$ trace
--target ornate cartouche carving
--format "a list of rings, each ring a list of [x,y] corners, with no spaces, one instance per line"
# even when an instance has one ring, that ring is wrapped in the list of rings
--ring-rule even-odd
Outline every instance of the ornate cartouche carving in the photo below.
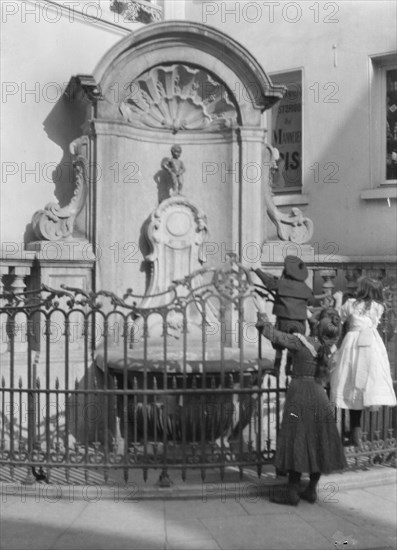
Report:
[[[180,64],[175,64],[170,66],[158,66],[145,73],[130,85],[130,92],[120,106],[120,110],[125,119],[133,125],[137,127],[171,130],[174,134],[181,130],[197,130],[216,131],[223,128],[231,128],[237,120],[237,112],[224,85],[217,81],[205,71],[201,69]]]
[[[83,136],[73,141],[70,145],[70,151],[72,155],[73,169],[73,178],[75,183],[75,187],[72,199],[66,207],[62,207],[56,202],[50,202],[43,209],[36,212],[32,218],[32,225],[35,236],[40,240],[57,241],[71,236],[73,232],[74,223],[77,216],[82,209],[86,200],[88,191],[87,184],[87,172],[86,168],[88,155],[88,136]]]
[[[155,262],[160,259],[160,268],[163,268],[171,251],[177,251],[183,261],[171,265],[172,271],[170,277],[156,281],[155,287],[149,294],[164,292],[175,279],[181,279],[200,267],[203,261],[202,245],[206,240],[208,233],[206,215],[185,197],[177,195],[162,202],[152,214],[147,230],[146,236],[151,245],[152,250],[145,258],[151,262]]]
[[[149,286],[140,307],[147,308],[161,306],[169,300],[167,292],[175,283],[183,281],[187,277],[201,268],[206,259],[203,252],[203,246],[208,237],[207,220],[205,214],[183,195],[175,195],[163,201],[152,213],[150,221],[145,230],[145,235],[150,247],[150,252],[144,257],[151,265]],[[182,337],[183,317],[180,311],[175,310],[168,312],[166,322],[166,330],[168,335],[177,338]],[[195,279],[196,284],[201,285],[201,279],[198,275]],[[191,328],[193,320],[189,317],[188,324]],[[178,294],[184,286],[178,285]],[[207,311],[207,315],[211,316],[211,311]],[[193,308],[197,316],[197,308]]]
[[[266,207],[268,215],[276,227],[278,236],[282,241],[290,241],[299,244],[304,244],[309,242],[313,235],[313,224],[312,220],[304,216],[302,212],[299,208],[295,207],[287,214],[280,212],[274,202],[269,181],[264,181],[264,187]],[[268,145],[266,146],[270,153],[271,157],[270,164],[270,171],[272,175],[277,168],[278,151]]]

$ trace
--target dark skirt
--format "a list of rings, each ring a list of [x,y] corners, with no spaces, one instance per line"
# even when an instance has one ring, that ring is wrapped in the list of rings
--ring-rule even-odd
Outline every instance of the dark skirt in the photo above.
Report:
[[[313,472],[328,473],[345,469],[347,465],[341,440],[336,425],[334,409],[328,399],[323,387],[312,378],[296,378],[291,381],[286,398],[281,429],[278,438],[275,465],[279,470],[315,473]]]

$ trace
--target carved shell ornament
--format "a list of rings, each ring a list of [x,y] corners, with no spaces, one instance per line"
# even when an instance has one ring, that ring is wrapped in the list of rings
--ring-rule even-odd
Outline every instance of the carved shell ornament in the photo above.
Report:
[[[216,80],[202,69],[179,64],[168,66],[158,66],[145,73],[137,80],[130,84],[129,93],[120,106],[120,110],[124,118],[135,127],[171,130],[174,134],[181,130],[199,130],[214,131],[233,127],[237,120],[237,111],[225,86]]]

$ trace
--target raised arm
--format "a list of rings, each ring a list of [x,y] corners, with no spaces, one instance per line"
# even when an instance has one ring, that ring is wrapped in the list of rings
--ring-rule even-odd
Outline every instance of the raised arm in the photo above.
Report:
[[[285,333],[278,330],[271,324],[266,313],[260,313],[258,316],[258,320],[256,324],[256,327],[262,335],[273,343],[281,346],[290,350],[298,350],[302,345],[300,339],[296,336],[292,334]]]
[[[276,277],[272,275],[266,273],[259,269],[254,269],[254,271],[266,288],[271,291],[277,291],[278,287],[278,283],[279,279]]]
[[[314,294],[312,293],[314,292],[309,292],[307,301],[307,305],[313,307],[315,304],[316,299]]]

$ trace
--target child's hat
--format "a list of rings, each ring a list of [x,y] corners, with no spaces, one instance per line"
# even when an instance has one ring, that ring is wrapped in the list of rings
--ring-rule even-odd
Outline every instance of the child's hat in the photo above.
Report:
[[[285,256],[284,266],[285,274],[289,277],[295,280],[300,281],[305,281],[308,277],[308,270],[304,262],[299,258],[295,256]]]

